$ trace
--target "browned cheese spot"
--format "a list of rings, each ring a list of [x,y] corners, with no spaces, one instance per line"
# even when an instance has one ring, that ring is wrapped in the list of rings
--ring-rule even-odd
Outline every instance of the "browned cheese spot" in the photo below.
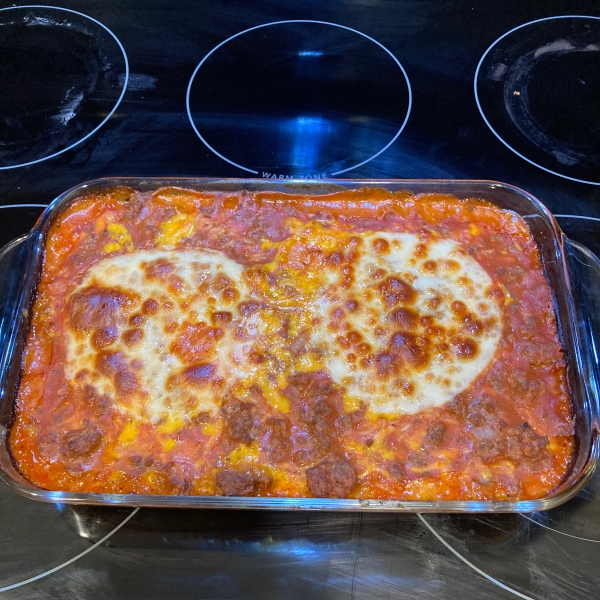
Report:
[[[110,345],[115,342],[118,337],[118,332],[117,328],[113,326],[110,326],[105,328],[96,330],[92,336],[92,345],[97,349],[101,349],[106,347]]]
[[[415,393],[415,387],[413,383],[409,381],[405,380],[400,380],[396,383],[396,387],[403,392],[404,395],[411,396]]]
[[[129,324],[133,327],[139,327],[143,325],[145,321],[145,317],[143,315],[137,314],[133,314],[129,319]]]
[[[359,310],[360,306],[359,302],[354,299],[351,299],[346,302],[345,307],[345,308],[348,312],[353,313]]]
[[[118,397],[127,398],[140,388],[136,375],[130,371],[127,359],[122,353],[118,352],[102,351],[96,357],[96,369],[102,374],[112,379],[114,383]]]
[[[143,340],[144,334],[143,330],[136,328],[134,329],[130,329],[124,332],[122,336],[123,342],[128,346],[132,346],[137,344]]]
[[[216,368],[214,364],[210,363],[204,363],[202,364],[194,365],[187,368],[183,371],[183,377],[186,382],[193,387],[203,387],[214,381],[214,376],[216,373]]]
[[[478,343],[469,338],[456,337],[451,340],[451,346],[454,353],[460,360],[471,360],[477,355],[478,349]]]
[[[146,315],[153,315],[159,310],[159,305],[157,301],[151,298],[145,301],[142,306],[142,312]]]
[[[484,324],[473,316],[472,314],[468,314],[463,317],[463,322],[460,329],[462,333],[471,335],[476,336],[480,335],[484,329]]]
[[[223,290],[222,295],[222,299],[226,302],[230,304],[238,300],[240,296],[239,292],[235,288],[231,287],[228,287]]]
[[[430,274],[434,274],[437,270],[438,265],[436,261],[432,260],[428,260],[423,263],[423,268],[426,272]]]
[[[175,275],[170,275],[168,279],[169,287],[169,291],[174,294],[178,294],[182,292],[185,288],[183,280],[179,277]]]
[[[124,398],[128,398],[138,390],[139,384],[135,374],[127,370],[123,370],[116,373],[114,377],[114,381],[118,397]]]
[[[375,253],[382,254],[388,254],[390,250],[390,245],[388,241],[383,238],[376,238],[372,243],[372,248]]]
[[[344,263],[344,257],[342,253],[338,251],[333,251],[328,257],[326,262],[331,265],[335,267],[339,266]]]
[[[415,369],[421,369],[427,365],[431,360],[430,343],[427,339],[408,332],[398,332],[393,334],[390,340],[389,353],[395,363],[402,365],[406,364]]]
[[[146,274],[146,278],[150,280],[157,280],[165,282],[170,274],[174,271],[175,266],[165,258],[160,258],[143,265]]]
[[[233,316],[231,312],[227,311],[222,311],[218,312],[211,313],[211,322],[215,325],[222,325],[231,323]]]
[[[412,331],[418,326],[418,313],[408,308],[401,307],[396,309],[391,313],[390,318],[399,331]]]
[[[379,284],[377,288],[383,299],[387,307],[393,306],[399,303],[406,304],[411,304],[415,302],[417,298],[417,293],[413,288],[399,277],[389,276],[380,284]]]
[[[329,326],[328,326],[330,330],[335,331],[344,328],[345,323],[344,319],[345,315],[343,309],[339,308],[336,308],[331,311],[331,320]]]
[[[427,244],[425,244],[421,243],[417,245],[415,250],[414,255],[417,259],[421,259],[426,258],[428,253],[428,249]]]
[[[108,329],[117,325],[123,320],[125,312],[133,306],[135,298],[116,288],[106,288],[93,285],[77,292],[72,295],[69,302],[69,318],[72,329],[81,332],[88,332],[92,330]]]
[[[451,259],[444,261],[444,263],[446,267],[450,272],[455,273],[460,270],[460,265],[458,261]]]
[[[232,286],[233,282],[228,276],[223,274],[220,274],[216,276],[212,285],[213,289],[220,291],[224,290]]]
[[[433,297],[428,300],[426,304],[427,308],[431,310],[435,310],[440,306],[441,302],[441,298],[437,297]]]
[[[256,311],[260,309],[261,305],[260,303],[253,301],[248,301],[239,304],[238,308],[239,312],[245,317],[249,316]]]
[[[127,369],[127,358],[121,352],[105,351],[97,353],[96,360],[96,370],[107,377],[113,377],[118,372]]]
[[[462,317],[466,315],[467,311],[467,307],[466,306],[462,301],[456,300],[451,303],[451,309],[453,313],[457,315]]]
[[[181,327],[181,332],[171,346],[170,351],[187,364],[194,362],[204,361],[214,353],[217,341],[223,337],[224,333],[222,329],[218,327],[211,327],[203,323],[194,323],[184,322]]]

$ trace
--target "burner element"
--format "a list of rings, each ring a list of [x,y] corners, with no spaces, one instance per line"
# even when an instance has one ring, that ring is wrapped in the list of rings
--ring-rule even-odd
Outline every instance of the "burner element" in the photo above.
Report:
[[[219,157],[237,167],[259,176],[273,178],[306,177],[322,178],[341,174],[367,163],[386,150],[398,137],[407,123],[411,107],[412,97],[408,76],[397,58],[383,45],[363,33],[341,25],[321,21],[299,20],[268,23],[235,34],[211,50],[196,67],[189,83],[186,100],[189,119],[198,136]]]
[[[30,165],[64,153],[94,134],[113,114],[124,95],[129,73],[127,58],[123,46],[112,32],[96,19],[75,11],[57,7],[32,5],[0,9],[0,84],[2,91],[0,98],[0,170]]]
[[[600,17],[562,16],[537,20],[512,29],[494,42],[482,57],[476,70],[474,86],[477,104],[486,123],[492,131],[508,148],[527,161],[548,172],[581,183],[600,185],[600,58]]]

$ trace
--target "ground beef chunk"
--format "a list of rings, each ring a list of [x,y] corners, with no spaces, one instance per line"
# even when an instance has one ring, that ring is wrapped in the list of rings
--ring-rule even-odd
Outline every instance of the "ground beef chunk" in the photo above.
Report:
[[[467,406],[464,400],[460,397],[456,397],[449,402],[445,404],[444,409],[449,413],[454,416],[458,418],[462,418],[466,416],[467,412]]]
[[[480,427],[486,424],[486,420],[485,418],[481,413],[477,412],[472,412],[468,415],[467,419],[470,424],[476,427]]]
[[[68,458],[75,458],[88,456],[94,453],[100,446],[102,439],[102,434],[97,428],[90,424],[86,424],[82,429],[75,430],[68,433],[63,436],[60,451],[62,455]]]
[[[126,221],[133,221],[137,220],[141,212],[145,205],[145,200],[141,197],[134,195],[134,191],[131,190],[132,194],[127,201],[127,207],[123,213],[123,216]]]
[[[514,428],[506,436],[507,453],[508,457],[514,460],[519,460],[524,457],[528,459],[537,459],[543,454],[545,449],[549,442],[548,437],[539,435],[526,422]]]
[[[198,424],[198,425],[206,423],[210,420],[211,416],[210,412],[205,411],[201,411],[191,419],[191,423],[195,425]]]
[[[484,438],[477,441],[475,445],[475,450],[478,456],[486,463],[490,463],[506,459],[517,461],[524,460],[537,461],[545,456],[545,449],[549,442],[547,437],[537,434],[526,422],[508,430],[501,440],[497,440]]]
[[[112,400],[108,396],[99,394],[95,388],[87,383],[82,391],[83,397],[83,401],[90,405],[93,408],[96,415],[101,416],[107,413],[112,408]]]
[[[275,462],[282,462],[289,459],[291,450],[291,444],[289,432],[289,425],[287,420],[282,418],[273,418],[266,421],[266,426],[269,432],[268,439],[268,449],[271,459]]]
[[[225,496],[252,496],[269,487],[272,480],[270,476],[264,473],[249,471],[240,471],[232,469],[227,469],[219,472],[216,477],[216,484],[220,493]]]
[[[353,423],[351,415],[347,413],[345,413],[339,416],[335,423],[336,428],[343,431],[352,427]]]
[[[542,368],[547,367],[560,360],[561,356],[559,351],[553,343],[541,343],[537,342],[535,343],[530,343],[522,344],[521,349],[522,354],[530,363],[535,368]]]
[[[481,439],[476,442],[475,449],[476,454],[486,463],[492,463],[497,461],[504,455],[505,449],[505,445],[503,441],[501,441],[490,439]]]
[[[389,468],[389,474],[395,479],[402,480],[406,478],[406,474],[402,466],[398,463],[393,463]]]
[[[415,469],[420,470],[426,468],[428,464],[428,460],[426,454],[422,451],[418,452],[410,452],[407,457],[406,462],[406,467],[410,470]]]
[[[296,373],[290,376],[288,380],[288,384],[284,392],[293,402],[305,402],[311,404],[315,404],[320,400],[328,399],[333,400],[337,399],[340,395],[339,391],[336,387],[330,376],[323,372],[314,372],[312,373]]]
[[[253,441],[254,437],[253,431],[254,429],[255,409],[252,403],[241,402],[238,400],[233,400],[222,406],[221,410],[225,423],[225,432],[232,440],[241,441],[248,445]]]
[[[309,491],[315,497],[344,498],[350,493],[357,483],[357,478],[355,470],[347,460],[330,457],[316,465],[306,470],[306,474]]]
[[[337,437],[335,433],[336,421],[340,414],[341,395],[339,390],[328,374],[321,372],[295,373],[288,380],[288,385],[284,391],[295,406],[299,413],[298,427],[301,431],[294,433],[294,445],[293,460],[300,464],[321,459],[335,451]]]
[[[334,424],[331,418],[333,411],[324,401],[320,401],[314,409],[307,408],[301,416],[299,420],[299,425],[302,431],[301,435],[296,436],[295,442],[298,448],[293,457],[295,462],[302,463],[309,461],[316,460],[325,456],[331,451],[335,442],[334,429]]]
[[[429,427],[426,434],[426,440],[429,445],[434,446],[439,446],[443,442],[446,432],[446,428],[444,424],[440,422],[436,422]]]

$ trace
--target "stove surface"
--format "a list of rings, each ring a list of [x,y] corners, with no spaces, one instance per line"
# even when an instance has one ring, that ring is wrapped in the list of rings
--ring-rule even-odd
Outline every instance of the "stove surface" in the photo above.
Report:
[[[499,0],[433,2],[376,0],[278,2],[221,0],[174,3],[164,1],[104,3],[76,0],[53,6],[0,5],[0,246],[30,230],[44,207],[61,192],[83,181],[106,176],[151,176],[437,178],[495,179],[516,185],[535,195],[555,213],[565,233],[600,255],[600,103],[600,13],[596,1],[572,3],[565,0],[516,4],[509,9]],[[415,515],[132,509],[41,504],[26,500],[0,485],[0,592],[7,598],[308,598],[432,599],[499,598],[594,598],[600,585],[600,474],[595,476],[577,498],[549,512],[524,515]]]

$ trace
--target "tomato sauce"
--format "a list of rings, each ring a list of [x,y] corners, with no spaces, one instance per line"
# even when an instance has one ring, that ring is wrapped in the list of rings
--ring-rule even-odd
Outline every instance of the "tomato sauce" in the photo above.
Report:
[[[521,500],[545,497],[562,482],[572,465],[576,442],[562,346],[559,341],[551,291],[543,273],[539,251],[523,219],[480,199],[460,200],[452,196],[391,193],[382,189],[341,192],[317,197],[276,193],[218,193],[169,188],[143,193],[123,187],[79,198],[54,219],[47,237],[43,270],[32,315],[16,406],[16,418],[9,437],[10,450],[23,476],[44,489],[85,492],[214,495],[310,496],[410,500]],[[91,266],[106,257],[166,244],[177,249],[214,249],[248,268],[268,264],[291,233],[290,222],[308,223],[313,219],[359,235],[364,232],[430,233],[460,243],[492,278],[494,299],[502,309],[503,327],[498,349],[487,369],[465,390],[443,405],[413,414],[377,416],[362,403],[348,404],[343,386],[335,384],[325,369],[294,373],[278,391],[288,404],[285,412],[270,403],[259,386],[251,386],[244,397],[226,394],[216,414],[202,412],[182,424],[135,422],[108,397],[65,378],[66,336],[69,294]],[[178,355],[197,356],[208,333],[189,326]],[[299,352],[307,339],[298,336],[291,349]],[[189,377],[209,377],[195,366]],[[220,323],[214,322],[211,335],[215,335]],[[215,319],[230,319],[224,312]]]

